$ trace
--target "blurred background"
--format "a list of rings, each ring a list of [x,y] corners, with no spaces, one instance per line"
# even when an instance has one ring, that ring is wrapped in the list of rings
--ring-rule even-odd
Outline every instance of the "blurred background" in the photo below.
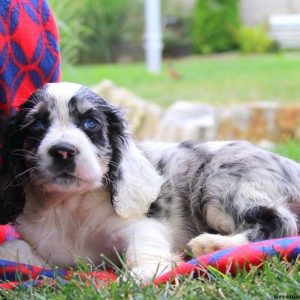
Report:
[[[166,141],[179,141],[189,139],[202,140],[246,139],[267,147],[275,145],[287,145],[298,155],[298,146],[297,142],[300,138],[300,0],[160,0],[160,26],[162,37],[162,66],[157,72],[150,72],[145,62],[145,16],[147,12],[146,0],[79,0],[49,0],[59,25],[63,63],[63,80],[77,82],[90,86],[101,95],[113,103],[125,106],[127,110],[127,117],[134,135],[137,139],[153,138]]]

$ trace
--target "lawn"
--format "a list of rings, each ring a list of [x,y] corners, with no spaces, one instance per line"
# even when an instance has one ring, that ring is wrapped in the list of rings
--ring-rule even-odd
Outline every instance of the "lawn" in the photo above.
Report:
[[[164,61],[162,72],[156,76],[147,72],[143,63],[94,65],[68,66],[63,66],[63,80],[77,82],[90,86],[97,83],[104,79],[110,79],[118,85],[128,88],[141,97],[148,100],[167,106],[178,100],[187,100],[203,102],[219,105],[241,102],[266,101],[295,102],[300,101],[300,52],[295,52],[263,55],[247,55],[229,54],[208,56],[192,57],[172,61],[172,67],[180,74],[181,79],[173,79],[169,74],[169,61]]]
[[[187,277],[183,277],[179,278],[180,284],[174,285],[169,284],[158,286],[150,285],[143,287],[132,280],[124,280],[122,279],[107,286],[102,285],[97,287],[93,284],[86,284],[79,279],[74,277],[66,284],[59,280],[56,286],[47,285],[40,288],[22,287],[14,291],[0,291],[0,297],[13,300],[18,299],[37,299],[42,300],[55,299],[59,300],[68,299],[80,299],[84,300],[91,299],[147,299],[151,300],[156,299],[217,299],[276,299],[277,294],[283,297],[296,295],[299,298],[280,298],[283,299],[299,299],[300,295],[300,260],[293,264],[279,261],[276,257],[274,257],[263,264],[261,268],[253,268],[249,273],[242,271],[235,278],[228,274],[222,274],[212,268],[209,271],[207,277],[202,277],[197,280]]]

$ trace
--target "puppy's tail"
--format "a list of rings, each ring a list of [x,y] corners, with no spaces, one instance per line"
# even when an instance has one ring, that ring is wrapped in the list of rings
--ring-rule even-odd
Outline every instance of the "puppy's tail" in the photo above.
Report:
[[[257,241],[268,239],[285,237],[290,236],[297,235],[299,230],[297,223],[297,217],[290,211],[288,209],[281,206],[277,207],[255,206],[250,208],[245,211],[244,219],[246,224],[244,225],[247,229],[247,236],[248,240],[252,242]]]

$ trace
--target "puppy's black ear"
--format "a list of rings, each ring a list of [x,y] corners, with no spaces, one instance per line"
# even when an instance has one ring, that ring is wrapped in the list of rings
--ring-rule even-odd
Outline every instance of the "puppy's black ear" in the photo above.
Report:
[[[25,170],[25,163],[23,157],[15,155],[17,150],[22,149],[23,137],[22,131],[20,130],[19,117],[17,115],[7,120],[2,123],[1,134],[0,138],[1,142],[0,159],[1,157],[0,174],[0,224],[6,224],[15,220],[17,216],[21,213],[25,205],[24,184],[25,178],[21,175]]]
[[[109,170],[108,174],[111,185],[112,202],[115,210],[120,216],[125,218],[132,217],[138,217],[144,214],[149,210],[150,204],[157,199],[162,183],[162,178],[142,153],[136,146],[130,135],[127,132],[127,125],[120,110],[108,105],[105,113],[107,118],[109,129],[108,133],[112,150],[112,158],[110,162]]]

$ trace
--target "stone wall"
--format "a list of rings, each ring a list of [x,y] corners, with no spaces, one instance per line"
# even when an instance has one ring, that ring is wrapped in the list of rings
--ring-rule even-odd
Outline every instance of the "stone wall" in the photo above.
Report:
[[[206,105],[188,102],[177,102],[170,107],[165,113],[160,124],[158,133],[156,137],[159,139],[169,141],[181,141],[187,139],[202,140],[200,141],[211,140],[230,140],[243,139],[258,143],[264,140],[276,142],[281,142],[293,139],[300,139],[300,104],[294,105],[282,105],[277,103],[267,102],[248,104],[233,105],[228,107],[214,107]]]
[[[217,110],[218,117],[217,120],[217,137],[220,139],[246,139],[255,142],[260,141],[265,139],[276,142],[285,141],[291,139],[295,139],[299,138],[300,118],[300,105],[281,105],[277,103],[267,102],[260,103],[240,105],[234,107]]]
[[[176,142],[186,140],[197,140],[201,141],[216,140],[228,140],[245,139],[257,143],[264,141],[281,142],[293,139],[300,139],[300,104],[282,104],[270,102],[261,102],[249,104],[241,104],[224,107],[216,107],[205,104],[185,101],[176,102],[165,111],[160,107],[139,98],[128,90],[116,86],[110,81],[106,80],[93,88],[97,93],[107,100],[116,105],[125,107],[127,120],[130,125],[133,135],[138,139],[155,139],[170,142]]]

